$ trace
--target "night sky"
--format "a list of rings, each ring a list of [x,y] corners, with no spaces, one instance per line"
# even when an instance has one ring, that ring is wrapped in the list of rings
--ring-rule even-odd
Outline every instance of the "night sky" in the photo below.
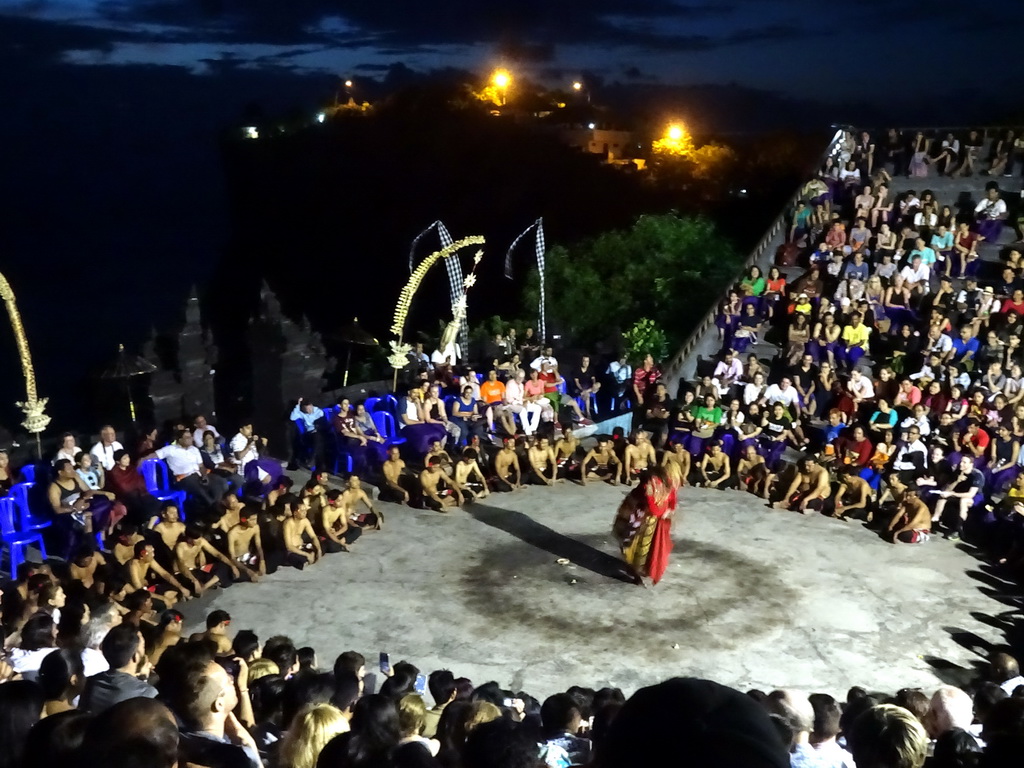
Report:
[[[978,84],[978,71],[993,63],[986,51],[1012,51],[1024,20],[1024,2],[997,0],[981,5],[955,0],[862,0],[853,4],[812,0],[590,0],[582,4],[553,0],[448,0],[432,3],[413,0],[220,0],[3,0],[0,14],[45,21],[55,26],[89,30],[89,35],[71,36],[52,54],[61,61],[82,65],[158,64],[182,67],[197,75],[210,74],[219,61],[261,70],[370,76],[399,60],[414,69],[453,67],[477,69],[505,61],[538,78],[561,81],[591,73],[607,80],[653,81],[676,84],[729,82],[839,100],[849,96],[892,98],[901,82],[921,96],[937,96]],[[995,71],[981,87],[994,86]]]
[[[41,395],[55,395],[54,413],[75,413],[73,391],[86,373],[109,363],[120,340],[136,348],[156,327],[172,326],[188,290],[213,272],[230,234],[218,137],[238,123],[247,105],[259,103],[270,116],[294,109],[311,115],[336,92],[340,79],[353,78],[356,91],[386,92],[369,81],[455,69],[484,75],[497,65],[554,88],[582,79],[596,95],[635,94],[638,102],[670,100],[676,86],[710,85],[699,98],[708,99],[731,82],[803,102],[801,115],[770,103],[764,111],[803,126],[808,104],[818,123],[863,118],[862,104],[886,116],[878,122],[917,120],[958,124],[1017,108],[1013,74],[1024,9],[1021,0],[992,0],[982,6],[957,0],[862,0],[856,4],[808,0],[652,0],[565,2],[554,0],[200,0],[0,0],[0,145],[4,152],[0,183],[0,267],[15,288],[36,359]],[[0,424],[18,421],[11,402],[21,396],[19,376],[0,380]],[[17,356],[8,334],[0,333],[0,360],[11,366]],[[747,95],[731,90],[742,117]],[[740,128],[758,130],[754,117]]]

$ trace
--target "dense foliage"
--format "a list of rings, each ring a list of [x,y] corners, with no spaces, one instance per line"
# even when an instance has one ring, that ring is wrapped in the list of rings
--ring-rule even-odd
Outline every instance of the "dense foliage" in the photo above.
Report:
[[[702,217],[684,217],[674,214],[641,216],[629,230],[612,230],[568,248],[556,245],[547,252],[547,303],[549,316],[563,333],[584,344],[619,336],[642,318],[649,318],[665,333],[670,347],[678,346],[734,278],[744,258],[729,240],[721,235],[710,220]],[[525,307],[536,306],[537,284],[535,276],[525,298]]]

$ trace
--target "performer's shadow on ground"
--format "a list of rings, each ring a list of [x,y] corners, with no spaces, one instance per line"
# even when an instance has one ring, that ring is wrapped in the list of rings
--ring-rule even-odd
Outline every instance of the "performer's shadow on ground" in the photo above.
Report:
[[[549,552],[557,558],[564,558],[576,565],[597,575],[633,584],[636,576],[623,560],[556,531],[521,512],[491,507],[477,503],[466,508],[475,519],[486,525],[503,531],[534,547]]]

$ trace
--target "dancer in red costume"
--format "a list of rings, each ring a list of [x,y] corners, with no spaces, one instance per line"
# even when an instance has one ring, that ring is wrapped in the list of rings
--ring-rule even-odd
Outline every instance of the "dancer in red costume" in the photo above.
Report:
[[[670,526],[677,500],[677,488],[662,467],[651,469],[645,481],[627,495],[618,511],[613,530],[620,543],[624,558],[636,576],[636,584],[645,585],[644,578],[650,578],[653,584],[657,584],[664,574],[672,547]]]

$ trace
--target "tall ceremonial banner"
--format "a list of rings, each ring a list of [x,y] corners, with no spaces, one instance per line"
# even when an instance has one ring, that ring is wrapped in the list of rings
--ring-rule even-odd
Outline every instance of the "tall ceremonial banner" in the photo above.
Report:
[[[464,281],[462,268],[458,257],[445,259],[450,286],[450,296],[452,306],[457,303],[464,292]],[[420,240],[436,228],[442,249],[447,248],[452,245],[453,239],[444,224],[439,219],[429,226],[414,239],[411,245],[409,257],[409,269],[411,274],[414,269],[415,250]],[[468,326],[465,314],[460,319],[459,337],[459,344],[464,356],[468,354]]]
[[[507,251],[505,263],[505,276],[509,279],[513,278],[512,263],[513,253],[519,242],[531,232],[535,230],[535,252],[539,275],[538,335],[541,342],[546,344],[545,275],[545,242],[542,216],[516,238]]]

